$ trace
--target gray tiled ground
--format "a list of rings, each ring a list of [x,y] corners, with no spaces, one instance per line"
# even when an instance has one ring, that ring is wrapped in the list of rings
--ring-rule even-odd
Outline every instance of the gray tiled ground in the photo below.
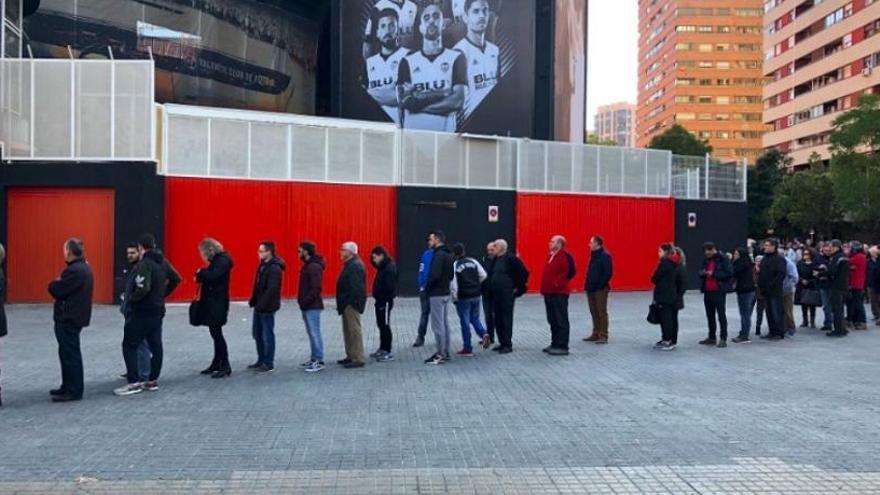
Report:
[[[418,313],[417,301],[401,300],[392,320],[399,346],[396,361],[347,372],[334,365],[316,376],[306,376],[295,366],[307,357],[308,342],[295,304],[287,304],[278,317],[278,369],[270,376],[256,376],[242,370],[254,357],[246,307],[236,305],[228,332],[235,374],[228,380],[212,380],[196,374],[210,359],[210,339],[205,330],[187,327],[185,307],[171,307],[165,326],[166,360],[161,391],[123,399],[110,394],[121,368],[119,318],[115,308],[98,308],[94,325],[83,333],[87,391],[84,402],[50,405],[46,391],[58,384],[58,370],[48,307],[8,307],[11,335],[0,342],[4,406],[0,411],[0,493],[49,491],[207,493],[223,488],[234,493],[274,492],[431,493],[584,493],[773,493],[880,493],[880,405],[878,401],[880,335],[874,330],[836,341],[806,330],[790,341],[707,350],[694,344],[705,332],[699,296],[690,297],[682,319],[681,348],[670,354],[650,350],[660,331],[644,323],[648,294],[613,294],[611,344],[603,347],[580,342],[587,328],[584,296],[572,297],[572,356],[554,359],[539,352],[548,340],[541,299],[528,297],[518,305],[513,355],[501,356],[486,352],[434,368],[420,363],[430,352],[410,348]],[[323,319],[328,362],[341,356],[341,325],[329,309]],[[365,328],[368,351],[376,347],[377,337],[372,315],[367,315]],[[731,328],[739,325],[730,301]]]

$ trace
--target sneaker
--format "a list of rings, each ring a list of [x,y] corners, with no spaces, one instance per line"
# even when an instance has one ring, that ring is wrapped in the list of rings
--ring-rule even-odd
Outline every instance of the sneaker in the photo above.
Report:
[[[703,345],[709,346],[713,346],[717,345],[717,343],[716,339],[712,338],[708,338],[698,342],[698,344]]]
[[[324,363],[319,361],[313,361],[309,366],[304,369],[305,372],[310,373],[315,373],[323,370],[325,367]]]
[[[138,394],[144,391],[144,384],[140,383],[132,383],[118,388],[113,391],[114,394],[118,396],[128,396]]]
[[[433,365],[437,365],[445,363],[445,359],[441,356],[438,354],[436,354],[424,361],[425,364]]]
[[[310,360],[307,361],[300,364],[299,367],[303,369],[306,369],[312,366],[316,361],[310,359]]]
[[[751,343],[750,339],[746,337],[747,338],[739,337],[739,336],[732,339],[732,342],[738,344]]]
[[[658,350],[664,347],[669,343],[666,342],[661,340],[661,341],[656,342],[653,347],[653,349]]]
[[[412,347],[416,348],[421,347],[423,346],[425,342],[425,338],[422,336],[418,336],[412,346]]]
[[[456,354],[461,357],[473,357],[474,355],[472,351],[467,349],[462,348],[464,349],[459,350]]]
[[[487,334],[482,337],[481,342],[482,347],[484,350],[489,348],[492,344],[492,340],[489,336],[488,334]]]
[[[552,348],[548,351],[548,355],[555,356],[565,356],[569,355],[569,350],[567,349],[556,348]]]
[[[677,344],[670,343],[666,343],[658,350],[665,351],[672,351],[676,349],[677,345]]]
[[[378,362],[390,362],[395,360],[393,359],[395,359],[393,354],[389,352],[385,352],[384,354],[376,358],[377,363]]]
[[[153,392],[158,391],[159,387],[159,384],[157,380],[152,380],[154,381],[150,381],[144,382],[143,387],[145,390]]]
[[[260,373],[270,373],[274,371],[274,367],[270,367],[264,364],[262,364],[256,371]]]
[[[127,380],[127,372],[126,374],[125,372],[118,375],[118,378],[123,380]]]
[[[716,347],[719,348],[726,348],[727,346],[727,341],[725,340],[721,340],[717,343]]]
[[[554,347],[550,346],[549,346],[542,349],[542,352],[547,353]]]
[[[786,336],[789,337],[794,337],[796,333],[796,330],[792,329],[786,331]]]
[[[252,364],[247,366],[247,369],[250,370],[258,370],[262,365],[262,363],[258,362]]]
[[[378,358],[387,353],[385,351],[381,349],[377,349],[374,353],[370,354],[370,357],[373,358]]]

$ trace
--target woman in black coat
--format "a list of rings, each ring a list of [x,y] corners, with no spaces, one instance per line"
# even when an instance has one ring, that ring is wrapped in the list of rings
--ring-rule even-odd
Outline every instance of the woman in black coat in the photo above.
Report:
[[[199,251],[207,266],[196,271],[196,280],[200,285],[200,324],[208,326],[214,345],[214,357],[209,367],[201,371],[202,374],[210,374],[214,378],[222,378],[231,374],[227,344],[223,336],[222,327],[227,323],[230,297],[229,295],[230,273],[234,263],[218,241],[207,237],[198,244]]]
[[[371,264],[377,271],[372,288],[372,294],[375,300],[375,312],[377,325],[380,333],[380,342],[379,349],[370,356],[381,362],[388,362],[393,360],[392,347],[393,334],[390,324],[390,317],[397,291],[398,278],[396,265],[385,248],[381,246],[375,246],[371,252]]]
[[[662,339],[654,345],[656,350],[673,351],[677,345],[678,329],[678,312],[685,307],[683,297],[686,290],[683,253],[670,244],[662,244],[658,250],[659,262],[651,281],[654,285],[653,302],[659,306]]]
[[[5,302],[5,293],[6,285],[5,274],[3,270],[3,264],[5,260],[5,255],[6,255],[4,246],[0,243],[0,337],[3,337],[7,335],[7,323],[4,306]],[[2,407],[2,395],[0,395],[0,407]],[[1,387],[0,391],[2,391]]]
[[[799,281],[796,288],[795,299],[796,303],[801,306],[802,312],[802,328],[816,328],[815,323],[816,310],[817,305],[821,305],[821,297],[817,297],[818,295],[817,279],[814,272],[818,269],[818,264],[816,261],[816,253],[811,249],[804,249],[802,260],[797,263],[797,269],[799,277]]]

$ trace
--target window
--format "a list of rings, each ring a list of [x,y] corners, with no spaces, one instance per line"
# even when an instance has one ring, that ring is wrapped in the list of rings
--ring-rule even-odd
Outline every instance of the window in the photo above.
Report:
[[[713,51],[712,50],[712,45],[710,44],[699,44],[698,47],[698,51],[701,52],[705,53]]]
[[[828,28],[842,21],[844,17],[844,9],[840,8],[825,17],[825,28]]]
[[[713,100],[711,96],[701,96],[699,97],[698,98],[698,102],[701,104],[711,104]]]
[[[696,117],[694,113],[680,113],[675,116],[676,120],[685,121],[694,120]]]
[[[722,105],[726,105],[730,103],[729,96],[717,96],[715,99],[716,104]]]

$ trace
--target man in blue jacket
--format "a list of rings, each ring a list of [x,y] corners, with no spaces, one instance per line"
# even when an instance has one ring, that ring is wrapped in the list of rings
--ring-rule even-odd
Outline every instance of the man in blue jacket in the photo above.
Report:
[[[417,338],[412,347],[420,347],[424,345],[430,314],[430,302],[426,291],[431,265],[433,260],[434,250],[429,247],[422,253],[420,260],[418,276],[419,296],[421,308],[421,312]],[[426,238],[426,242],[431,243]]]

